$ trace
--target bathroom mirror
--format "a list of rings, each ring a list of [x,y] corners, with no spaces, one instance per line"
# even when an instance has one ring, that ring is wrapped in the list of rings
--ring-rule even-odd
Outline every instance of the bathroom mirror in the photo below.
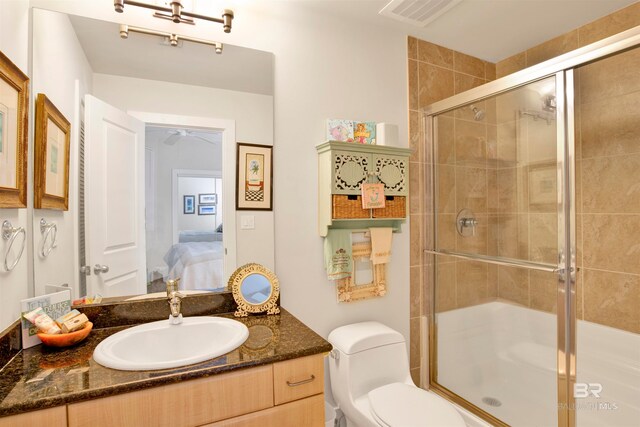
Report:
[[[250,263],[239,268],[233,273],[229,281],[234,298],[238,306],[238,310],[235,313],[236,317],[244,317],[251,313],[259,313],[276,314],[280,311],[277,305],[279,294],[279,283],[277,278],[273,272],[260,264]]]
[[[166,297],[166,280],[179,277],[183,293],[228,292],[228,278],[238,265],[251,261],[274,267],[273,212],[242,212],[242,216],[252,216],[253,230],[236,229],[235,192],[236,141],[273,146],[273,54],[223,43],[221,47],[179,39],[177,46],[171,46],[168,34],[150,34],[128,22],[124,32],[121,24],[32,8],[32,93],[44,93],[71,123],[69,210],[65,212],[43,209],[33,210],[33,273],[31,294],[38,295],[69,287],[75,299],[100,294],[108,301],[133,298]],[[40,232],[40,220],[56,227],[56,241],[52,251],[38,251],[47,235]],[[252,278],[259,292],[267,289]]]

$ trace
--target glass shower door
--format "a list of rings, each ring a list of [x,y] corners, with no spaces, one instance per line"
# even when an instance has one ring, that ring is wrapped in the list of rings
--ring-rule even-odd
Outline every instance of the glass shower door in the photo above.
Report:
[[[431,382],[443,392],[467,407],[471,404],[494,422],[520,426],[552,426],[558,424],[558,348],[557,305],[559,284],[558,267],[564,246],[564,209],[562,193],[564,170],[563,104],[564,94],[556,88],[563,87],[560,76],[552,76],[437,115],[433,117],[433,187],[435,198],[432,248],[430,260],[435,282],[433,309],[435,314],[432,347]]]

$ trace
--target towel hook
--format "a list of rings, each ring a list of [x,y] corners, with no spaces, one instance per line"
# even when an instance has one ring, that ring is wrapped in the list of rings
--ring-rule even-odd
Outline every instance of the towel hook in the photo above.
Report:
[[[41,257],[45,258],[51,253],[53,249],[57,247],[56,240],[57,242],[57,225],[53,222],[47,222],[45,218],[41,218],[40,223],[40,231],[43,236],[42,240],[42,244],[40,252]],[[47,246],[47,240],[51,243]]]
[[[26,241],[26,233],[24,227],[13,227],[10,221],[6,220],[2,223],[2,238],[8,241],[6,251],[4,257],[4,268],[7,273],[13,270],[20,260],[24,250]],[[18,235],[22,235],[23,236],[21,247],[18,254],[13,263],[12,262],[10,266],[8,262],[8,257],[14,243]]]

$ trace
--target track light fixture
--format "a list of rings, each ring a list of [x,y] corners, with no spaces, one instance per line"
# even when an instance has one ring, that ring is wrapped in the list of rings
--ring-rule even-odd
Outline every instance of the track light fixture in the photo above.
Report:
[[[123,13],[125,5],[129,5],[151,9],[156,11],[153,16],[158,18],[171,20],[175,23],[183,23],[195,25],[194,19],[192,18],[205,20],[222,24],[225,33],[230,33],[234,16],[234,11],[227,9],[223,10],[222,18],[216,18],[184,11],[181,0],[171,0],[170,7],[166,7],[130,0],[114,0],[114,7],[116,12]]]
[[[177,47],[180,41],[187,41],[214,47],[216,54],[221,54],[223,50],[223,43],[211,41],[185,36],[179,36],[176,34],[169,33],[137,27],[121,24],[119,27],[119,34],[122,39],[129,39],[129,32],[134,32],[144,34],[158,36],[165,38],[172,47]]]

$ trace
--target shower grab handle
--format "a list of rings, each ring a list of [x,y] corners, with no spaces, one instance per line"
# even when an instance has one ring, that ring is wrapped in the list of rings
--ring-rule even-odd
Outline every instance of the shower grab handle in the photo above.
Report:
[[[484,255],[476,254],[462,253],[445,250],[436,251],[430,250],[423,251],[428,254],[439,255],[444,255],[472,261],[481,261],[493,264],[512,267],[516,267],[553,273],[559,273],[562,269],[555,265],[542,263],[538,263],[508,258],[500,258]]]

